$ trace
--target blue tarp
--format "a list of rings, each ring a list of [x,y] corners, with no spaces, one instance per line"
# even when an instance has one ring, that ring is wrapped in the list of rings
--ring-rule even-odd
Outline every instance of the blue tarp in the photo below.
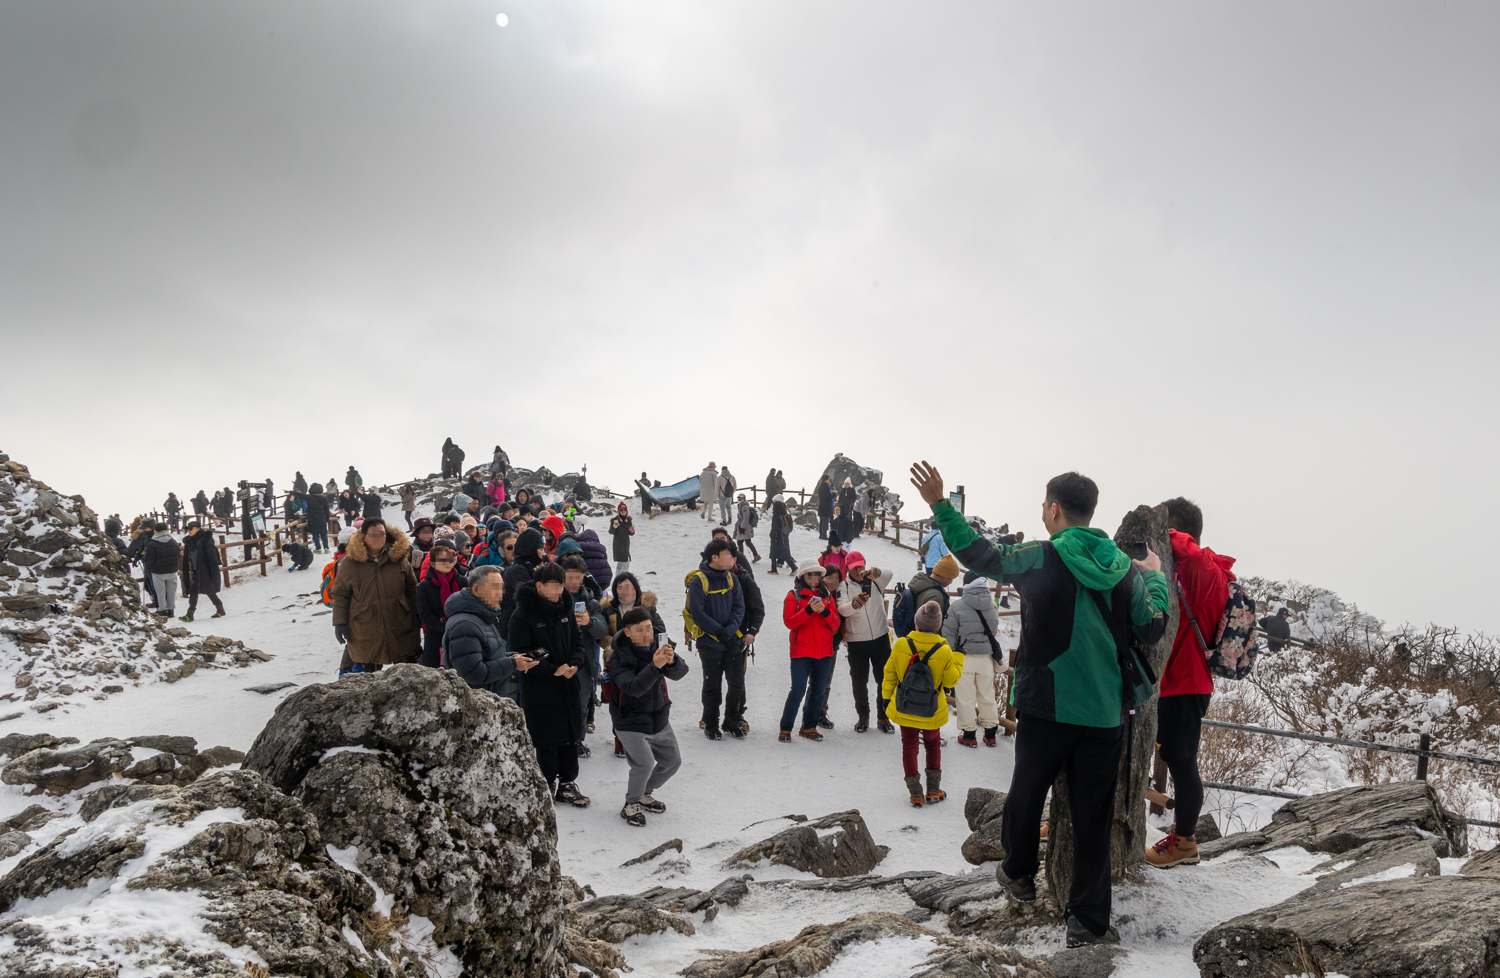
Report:
[[[694,476],[678,483],[668,486],[651,487],[637,479],[636,484],[649,495],[653,502],[660,506],[685,503],[692,499],[696,499],[699,494],[699,476]]]

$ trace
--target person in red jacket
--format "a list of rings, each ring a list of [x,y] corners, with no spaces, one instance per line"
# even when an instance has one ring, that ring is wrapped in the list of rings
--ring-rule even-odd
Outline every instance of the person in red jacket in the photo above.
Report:
[[[1175,788],[1175,822],[1173,830],[1145,853],[1147,863],[1162,868],[1199,862],[1195,833],[1204,795],[1197,762],[1202,718],[1206,713],[1214,687],[1206,657],[1187,615],[1181,613],[1171,655],[1162,674],[1158,707],[1158,741],[1161,757],[1169,769]],[[1207,632],[1218,627],[1229,600],[1229,581],[1236,579],[1231,570],[1235,560],[1200,546],[1203,518],[1200,507],[1180,496],[1167,502],[1169,535],[1173,553],[1179,601],[1185,601],[1211,644],[1218,636]]]
[[[808,561],[798,569],[793,588],[784,598],[783,619],[789,630],[792,684],[784,707],[778,740],[790,743],[792,726],[799,704],[805,699],[800,737],[815,741],[824,740],[816,725],[821,712],[823,693],[827,687],[834,660],[833,639],[841,623],[836,601],[823,585],[824,568],[814,561]]]

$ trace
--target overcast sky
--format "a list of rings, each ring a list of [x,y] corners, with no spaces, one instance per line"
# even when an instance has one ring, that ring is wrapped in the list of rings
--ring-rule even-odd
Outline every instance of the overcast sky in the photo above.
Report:
[[[757,482],[773,463],[808,488],[836,450],[881,469],[913,500],[904,466],[923,456],[969,488],[971,512],[1037,533],[1044,480],[1074,467],[1101,484],[1100,524],[1111,530],[1128,507],[1185,493],[1206,510],[1205,544],[1237,557],[1244,572],[1329,586],[1382,618],[1500,630],[1493,575],[1500,241],[1500,8],[1491,3],[1000,4],[300,0],[286,3],[6,0],[0,11],[0,446],[56,487],[127,515],[243,478],[327,478],[356,463],[370,483],[433,472],[446,435],[480,461],[497,441],[523,466],[579,467],[618,489],[642,469],[673,482],[714,460]]]

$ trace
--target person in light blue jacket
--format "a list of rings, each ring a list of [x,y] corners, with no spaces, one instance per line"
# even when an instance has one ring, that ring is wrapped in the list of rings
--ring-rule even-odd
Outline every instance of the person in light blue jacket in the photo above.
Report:
[[[930,573],[940,559],[950,552],[939,529],[935,525],[920,538],[919,545],[919,555],[926,571]]]

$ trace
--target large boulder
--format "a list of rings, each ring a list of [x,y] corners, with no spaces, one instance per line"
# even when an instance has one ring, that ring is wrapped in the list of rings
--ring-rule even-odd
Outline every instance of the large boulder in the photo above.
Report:
[[[728,860],[731,866],[750,866],[763,859],[827,878],[869,874],[890,850],[875,844],[861,815],[857,810],[832,814],[800,824],[738,851]]]
[[[119,740],[101,739],[76,748],[60,750],[43,748],[30,751],[10,760],[0,772],[0,781],[13,785],[27,784],[34,787],[33,795],[44,791],[53,794],[63,794],[123,773],[134,763],[131,743]]]
[[[94,821],[63,832],[0,879],[0,911],[11,909],[17,900],[68,892],[41,925],[20,918],[0,919],[0,958],[0,972],[11,974],[115,974],[121,936],[129,940],[131,963],[168,965],[174,975],[235,975],[257,955],[269,972],[331,978],[361,973],[377,978],[402,976],[401,949],[366,922],[376,895],[360,876],[338,866],[325,851],[312,814],[257,776],[246,772],[219,772],[188,786],[140,786],[152,796],[96,812]],[[135,893],[174,922],[170,928],[144,928],[124,894]],[[57,926],[72,913],[90,926]],[[365,946],[358,948],[345,934],[358,934]]]
[[[1001,840],[1002,817],[1006,793],[982,787],[974,787],[969,790],[964,809],[966,821],[972,831],[970,836],[962,843],[961,852],[966,861],[974,865],[981,865],[986,862],[1004,860],[1005,853]]]
[[[351,676],[332,684],[307,686],[284,699],[242,763],[299,800],[317,817],[327,844],[341,851],[393,901],[398,913],[431,921],[434,943],[450,947],[473,973],[532,975],[550,973],[562,935],[565,888],[557,856],[555,814],[519,709],[512,701],[470,687],[453,672],[404,663],[382,671]]]
[[[1284,978],[1288,975],[1337,974],[1367,978],[1488,978],[1496,973],[1496,948],[1500,946],[1500,880],[1488,877],[1445,876],[1364,883],[1339,889],[1312,899],[1296,899],[1240,916],[1215,927],[1197,941],[1192,952],[1202,978]]]
[[[793,938],[742,952],[714,952],[714,956],[695,961],[679,973],[687,978],[743,978],[815,975],[831,966],[840,953],[852,945],[889,938],[906,939],[928,938],[936,945],[913,978],[1055,978],[1051,969],[1040,961],[1024,956],[1013,948],[1000,948],[981,941],[935,933],[900,915],[873,911],[837,923],[807,926]]]
[[[1348,788],[1291,801],[1276,812],[1268,825],[1257,832],[1232,834],[1200,848],[1205,858],[1240,849],[1263,851],[1296,845],[1313,852],[1343,853],[1379,841],[1428,840],[1439,857],[1461,856],[1467,852],[1467,823],[1462,817],[1446,810],[1427,781],[1410,781]]]

